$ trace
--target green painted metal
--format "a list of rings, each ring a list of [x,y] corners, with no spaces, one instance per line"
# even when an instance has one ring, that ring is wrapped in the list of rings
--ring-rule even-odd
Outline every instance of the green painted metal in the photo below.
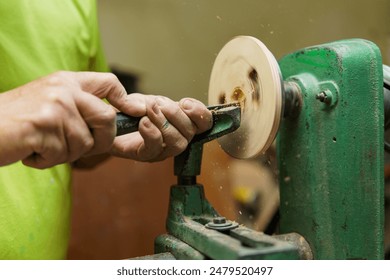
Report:
[[[301,91],[303,104],[299,115],[293,118],[287,118],[282,121],[278,139],[278,160],[280,175],[281,220],[280,229],[282,233],[297,232],[307,240],[311,247],[315,259],[383,259],[384,214],[383,141],[384,137],[383,100],[383,81],[381,56],[377,47],[372,43],[364,40],[356,39],[341,41],[300,50],[283,58],[279,61],[284,81],[297,83]],[[331,96],[330,102],[324,102],[324,96]]]
[[[170,252],[176,259],[193,260],[203,260],[207,258],[198,251],[193,248],[175,237],[167,234],[159,235],[155,240],[155,252],[158,253],[162,252],[163,253]]]
[[[200,172],[203,144],[235,130],[239,127],[241,109],[236,106],[217,106],[213,112],[213,125],[212,129],[194,138],[188,146],[186,151],[175,157],[175,173],[178,177],[178,184],[171,187],[169,210],[166,224],[169,235],[163,235],[158,237],[155,242],[155,254],[169,252],[178,259],[200,259],[204,258],[213,259],[299,259],[299,253],[296,247],[288,243],[241,226],[221,232],[205,227],[219,215],[209,203],[205,197],[202,185],[196,183],[196,177]]]
[[[238,104],[230,104],[213,106],[209,106],[208,109],[212,111],[213,117],[213,125],[211,129],[201,134],[195,136],[184,152],[174,158],[174,174],[180,178],[177,179],[183,178],[194,177],[200,174],[203,149],[203,144],[218,138],[237,129],[240,125],[241,114],[241,110]]]
[[[288,243],[242,226],[236,228],[225,232],[221,232],[211,229],[206,228],[205,225],[219,215],[208,202],[205,197],[202,185],[197,184],[195,185],[176,185],[171,188],[170,203],[167,221],[167,229],[169,234],[174,237],[163,240],[159,237],[160,241],[156,242],[155,253],[170,252],[178,258],[191,259],[199,259],[200,254],[209,259],[299,259],[299,253],[296,247]],[[183,253],[182,246],[190,246]],[[199,254],[193,252],[194,248]]]

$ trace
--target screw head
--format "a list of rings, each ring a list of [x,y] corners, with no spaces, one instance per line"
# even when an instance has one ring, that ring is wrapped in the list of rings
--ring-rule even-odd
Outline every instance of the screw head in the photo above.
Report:
[[[225,224],[226,222],[226,218],[224,217],[217,217],[213,218],[213,223],[216,224]]]
[[[316,99],[323,103],[328,104],[326,105],[330,105],[332,101],[332,94],[331,92],[323,91],[321,92],[320,93],[316,95]]]
[[[220,231],[226,231],[237,228],[238,226],[238,224],[234,222],[229,221],[224,217],[214,217],[213,220],[205,225],[206,228],[215,230]]]
[[[325,101],[327,97],[328,96],[324,93],[326,92],[322,92],[316,95],[316,99],[320,101],[321,102],[325,102]]]

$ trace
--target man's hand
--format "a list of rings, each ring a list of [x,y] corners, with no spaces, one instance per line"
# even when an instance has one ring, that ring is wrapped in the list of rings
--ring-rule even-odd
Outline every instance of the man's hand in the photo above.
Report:
[[[72,162],[82,157],[109,152],[114,155],[138,160],[149,161],[161,160],[169,156],[175,155],[184,150],[188,142],[195,134],[207,130],[211,125],[211,114],[204,105],[194,99],[185,99],[178,103],[164,97],[148,96],[137,94],[127,95],[123,87],[114,75],[107,73],[81,72],[58,72],[0,95],[0,166],[20,160],[26,165],[37,168],[47,168],[61,163]],[[112,106],[103,102],[101,98],[105,98],[117,109],[129,115],[143,117],[140,123],[139,132],[115,138],[116,130],[115,120],[116,112]]]
[[[184,98],[179,102],[175,102],[166,97],[136,94],[132,94],[128,96],[128,103],[132,105],[126,113],[133,116],[144,116],[141,120],[139,126],[139,131],[134,133],[117,137],[111,150],[112,155],[143,161],[157,161],[180,154],[187,146],[195,134],[203,132],[211,128],[212,122],[212,116],[210,111],[200,101],[190,98]],[[121,111],[125,112],[124,107]]]

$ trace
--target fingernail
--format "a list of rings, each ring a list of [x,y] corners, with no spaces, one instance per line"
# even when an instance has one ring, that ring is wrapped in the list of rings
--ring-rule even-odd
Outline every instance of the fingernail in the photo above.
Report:
[[[147,128],[150,128],[151,126],[151,120],[150,122],[149,118],[145,117],[143,121],[143,125]]]
[[[193,108],[194,101],[193,103],[193,101],[189,99],[185,99],[181,104],[181,107],[186,110],[189,110]]]
[[[160,114],[160,109],[158,104],[156,103],[155,103],[152,108],[153,112],[156,114]]]

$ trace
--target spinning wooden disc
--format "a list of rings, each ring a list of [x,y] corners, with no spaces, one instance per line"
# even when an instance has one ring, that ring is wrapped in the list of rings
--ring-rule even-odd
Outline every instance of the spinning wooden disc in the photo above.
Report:
[[[209,89],[209,105],[225,104],[235,102],[239,102],[241,107],[241,125],[236,131],[220,138],[218,140],[224,150],[233,157],[245,159],[255,157],[262,153],[264,153],[274,140],[278,130],[282,112],[282,81],[279,67],[277,62],[272,54],[261,41],[253,37],[247,36],[240,36],[234,38],[225,45],[219,53],[214,64],[211,75]]]

